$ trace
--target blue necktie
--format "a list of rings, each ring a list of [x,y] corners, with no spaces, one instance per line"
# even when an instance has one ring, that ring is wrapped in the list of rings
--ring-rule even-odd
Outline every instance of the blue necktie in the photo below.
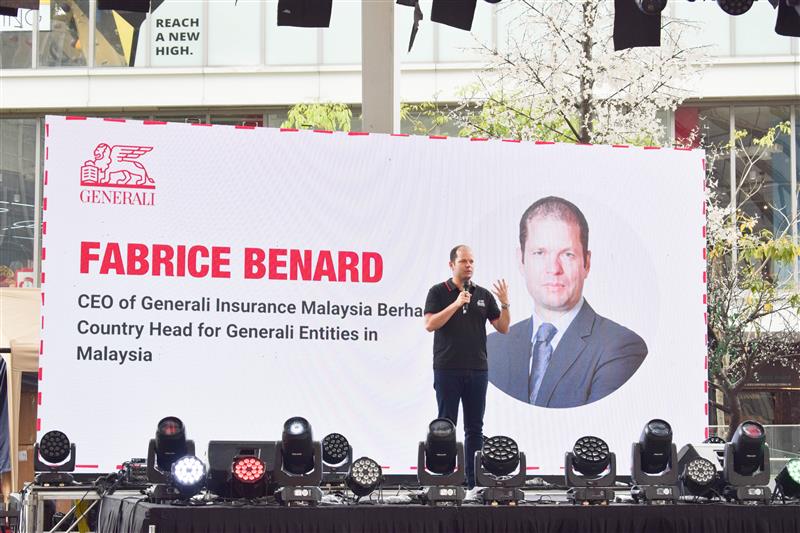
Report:
[[[551,323],[542,323],[538,329],[535,337],[531,352],[532,361],[528,384],[529,384],[529,403],[534,404],[537,396],[551,356],[553,352],[553,348],[550,343],[557,330]]]

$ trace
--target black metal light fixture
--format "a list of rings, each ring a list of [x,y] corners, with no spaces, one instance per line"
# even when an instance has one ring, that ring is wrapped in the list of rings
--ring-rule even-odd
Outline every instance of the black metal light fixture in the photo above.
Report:
[[[635,501],[643,500],[647,502],[656,501],[676,501],[679,495],[678,484],[678,463],[676,446],[672,441],[673,436],[671,427],[666,421],[659,419],[653,419],[646,423],[638,441],[632,445],[632,463],[631,472],[634,485],[631,490],[632,495]]]
[[[366,457],[362,457],[353,461],[345,480],[346,485],[358,499],[368,495],[375,491],[380,485],[383,479],[383,475],[381,466],[371,458]]]
[[[787,499],[796,499],[800,498],[800,459],[791,459],[775,478],[775,495],[780,497],[784,502]]]
[[[726,499],[741,502],[768,502],[772,493],[767,486],[770,479],[769,449],[766,443],[766,434],[762,425],[754,421],[745,421],[738,426],[730,442],[726,444],[724,449],[723,478],[725,484],[724,495]]]
[[[520,488],[525,485],[526,465],[525,454],[519,451],[518,445],[512,438],[505,436],[495,436],[484,439],[483,445],[480,451],[475,454],[475,469],[477,485],[485,487],[480,496],[483,503],[487,505],[515,505],[519,502],[524,500],[524,494]]]
[[[707,459],[701,457],[697,457],[688,461],[685,465],[680,475],[680,480],[683,494],[699,497],[712,497],[714,494],[714,488],[717,483],[717,471],[715,465]]]
[[[635,0],[636,5],[643,14],[650,15],[657,15],[661,13],[665,8],[668,0]]]
[[[333,0],[279,0],[277,8],[277,22],[278,26],[290,26],[312,28],[326,28],[330,26]]]
[[[325,436],[322,441],[323,483],[336,483],[343,482],[351,467],[353,454],[352,449],[347,439],[342,435],[338,433],[332,433]]]
[[[615,51],[638,47],[660,46],[661,24],[661,11],[646,11],[650,9],[654,9],[657,2],[641,0],[615,0],[614,8],[613,41]],[[643,5],[647,6],[644,10]]]
[[[178,417],[168,416],[158,422],[155,438],[150,440],[148,448],[147,465],[148,480],[152,483],[166,483],[173,464],[182,457],[188,455],[195,455],[194,442],[186,439],[186,430],[184,424]]]
[[[565,476],[566,484],[569,488],[567,495],[569,500],[577,504],[606,504],[614,500],[613,486],[616,480],[616,458],[614,453],[610,451],[605,441],[600,438],[592,436],[585,436],[577,440],[571,452],[567,452],[565,456]]]
[[[465,474],[464,451],[463,443],[457,442],[455,425],[451,420],[444,418],[439,418],[432,421],[429,425],[426,440],[418,445],[417,477],[419,483],[423,488],[423,500],[430,505],[460,504],[463,500],[465,493],[462,485],[466,478]]]
[[[231,477],[232,493],[234,497],[245,498],[251,499],[264,496],[266,494],[267,482],[267,468],[265,462],[258,457],[252,455],[236,456],[231,464]]]
[[[209,466],[207,485],[209,491],[223,498],[255,498],[269,493],[269,473],[274,470],[274,461],[276,441],[209,441],[207,454]],[[264,487],[251,488],[242,486],[242,482],[235,477],[235,465],[238,458],[253,457],[264,463],[265,475]]]
[[[279,487],[275,494],[278,501],[283,505],[291,506],[296,505],[317,505],[322,498],[322,494],[319,486],[322,480],[323,470],[322,447],[320,441],[314,441],[310,423],[304,417],[291,417],[284,424],[281,441],[275,446],[274,475],[274,481]]]
[[[750,10],[755,0],[717,0],[719,7],[726,13],[733,16],[741,15]]]
[[[193,455],[186,455],[174,462],[171,467],[170,483],[176,490],[180,499],[188,499],[199,493],[205,487],[207,475],[207,470],[206,466],[200,459]]]
[[[75,468],[75,444],[70,442],[68,438],[62,431],[53,430],[44,434],[39,442],[34,445],[34,469],[37,474],[34,481],[38,485],[48,485],[52,486],[69,485],[73,483],[73,476],[68,472],[73,472]]]

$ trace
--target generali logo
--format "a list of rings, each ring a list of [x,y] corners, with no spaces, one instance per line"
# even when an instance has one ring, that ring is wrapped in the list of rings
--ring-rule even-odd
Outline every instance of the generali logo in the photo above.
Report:
[[[81,187],[80,198],[83,203],[99,204],[154,206],[156,183],[139,159],[153,150],[153,146],[115,145],[111,146],[105,143],[99,143],[94,150],[92,159],[86,161],[80,168],[80,181]]]

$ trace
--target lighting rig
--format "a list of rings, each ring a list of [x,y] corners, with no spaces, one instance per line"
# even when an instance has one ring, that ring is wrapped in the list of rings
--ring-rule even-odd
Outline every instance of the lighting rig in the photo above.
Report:
[[[310,506],[316,505],[321,501],[322,495],[319,485],[322,480],[322,447],[320,441],[313,441],[312,434],[312,429],[308,421],[301,417],[292,417],[285,422],[281,442],[275,444],[274,481],[280,487],[276,492],[276,497],[282,505],[291,506],[303,505]]]
[[[519,488],[525,486],[526,466],[525,454],[519,451],[517,443],[511,438],[504,436],[494,436],[484,440],[481,450],[476,453],[474,459],[476,479],[477,484],[486,488],[481,492],[481,499],[484,504],[493,505],[515,505],[519,502],[524,500],[524,492]]]
[[[723,494],[728,501],[734,500],[741,503],[766,503],[770,500],[771,494],[768,484],[770,479],[770,459],[769,448],[766,444],[766,435],[762,425],[753,421],[745,421],[738,426],[730,442],[725,444],[724,451],[723,478],[725,485]]]
[[[632,444],[632,463],[631,472],[633,484],[631,491],[634,501],[642,500],[646,502],[659,503],[676,502],[679,496],[678,479],[678,458],[677,449],[672,440],[672,428],[665,420],[653,419],[647,423],[643,429],[638,442]]]
[[[609,447],[602,439],[592,436],[585,436],[577,440],[572,451],[565,454],[565,476],[566,484],[569,488],[567,495],[568,499],[574,503],[583,505],[596,504],[606,505],[615,499],[613,487],[616,480],[616,461],[615,454],[609,451]]]
[[[74,484],[73,476],[69,473],[74,471],[76,450],[75,444],[70,442],[66,435],[62,431],[53,430],[44,434],[39,443],[34,444],[34,469],[37,473],[35,479],[36,485],[49,486],[62,486]]]
[[[453,422],[446,418],[434,419],[430,424],[426,440],[418,445],[417,477],[420,485],[423,489],[423,501],[432,506],[451,505],[461,505],[465,495],[463,484],[466,478],[464,467],[464,450],[463,443],[456,441],[456,428]]]

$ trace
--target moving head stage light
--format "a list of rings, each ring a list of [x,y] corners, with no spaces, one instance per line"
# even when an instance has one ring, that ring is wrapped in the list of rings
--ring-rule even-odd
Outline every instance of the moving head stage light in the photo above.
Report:
[[[771,495],[770,490],[767,486],[770,479],[769,449],[766,443],[766,435],[762,425],[753,421],[746,421],[738,426],[730,443],[725,444],[723,470],[723,479],[725,484],[724,495],[727,500],[734,500],[740,502],[767,503]]]
[[[431,506],[453,504],[460,505],[466,495],[462,485],[465,481],[464,444],[456,441],[456,427],[450,419],[441,418],[433,420],[430,424],[426,440],[418,445],[417,475],[419,484],[423,489],[423,500]]]
[[[525,453],[519,452],[517,444],[513,439],[505,436],[494,436],[484,440],[481,450],[475,454],[474,460],[477,485],[487,487],[480,495],[484,504],[505,505],[514,505],[518,502],[524,500],[524,494],[520,488],[525,485],[526,467]]]
[[[632,444],[632,463],[631,472],[633,484],[631,491],[634,501],[658,502],[677,501],[679,496],[678,483],[678,458],[677,449],[672,440],[672,432],[671,427],[665,420],[653,419],[647,423],[643,429],[639,441]]]
[[[616,480],[616,461],[615,454],[609,451],[608,445],[602,439],[592,436],[585,436],[577,440],[572,451],[565,454],[565,476],[566,484],[569,488],[567,496],[570,501],[584,505],[597,503],[606,505],[614,499],[613,487]]]
[[[796,499],[800,498],[800,459],[791,459],[775,478],[775,497],[780,496],[781,500],[785,502],[787,498],[790,499]]]
[[[274,481],[280,488],[276,493],[277,499],[284,505],[317,505],[322,498],[322,494],[319,488],[322,478],[322,450],[321,443],[313,440],[311,427],[308,421],[301,417],[292,417],[285,422],[281,441],[275,447],[275,462]]]
[[[352,463],[352,450],[347,439],[342,435],[338,433],[332,433],[324,437],[322,443],[323,482],[328,484],[333,483],[339,483],[343,482],[349,471]]]
[[[350,470],[346,477],[345,483],[352,492],[356,496],[357,500],[370,494],[378,488],[383,481],[382,468],[376,461],[367,457],[361,457],[352,463]]]
[[[173,463],[185,455],[195,455],[194,442],[186,439],[185,427],[182,421],[176,417],[168,416],[158,422],[155,438],[150,440],[148,449],[147,462],[147,470],[148,480],[152,483],[166,483]]]
[[[35,478],[35,485],[50,485],[54,486],[69,485],[73,483],[73,476],[68,472],[73,472],[75,468],[75,444],[71,444],[66,435],[62,431],[53,430],[44,434],[39,443],[34,444],[34,469],[37,474]]]

